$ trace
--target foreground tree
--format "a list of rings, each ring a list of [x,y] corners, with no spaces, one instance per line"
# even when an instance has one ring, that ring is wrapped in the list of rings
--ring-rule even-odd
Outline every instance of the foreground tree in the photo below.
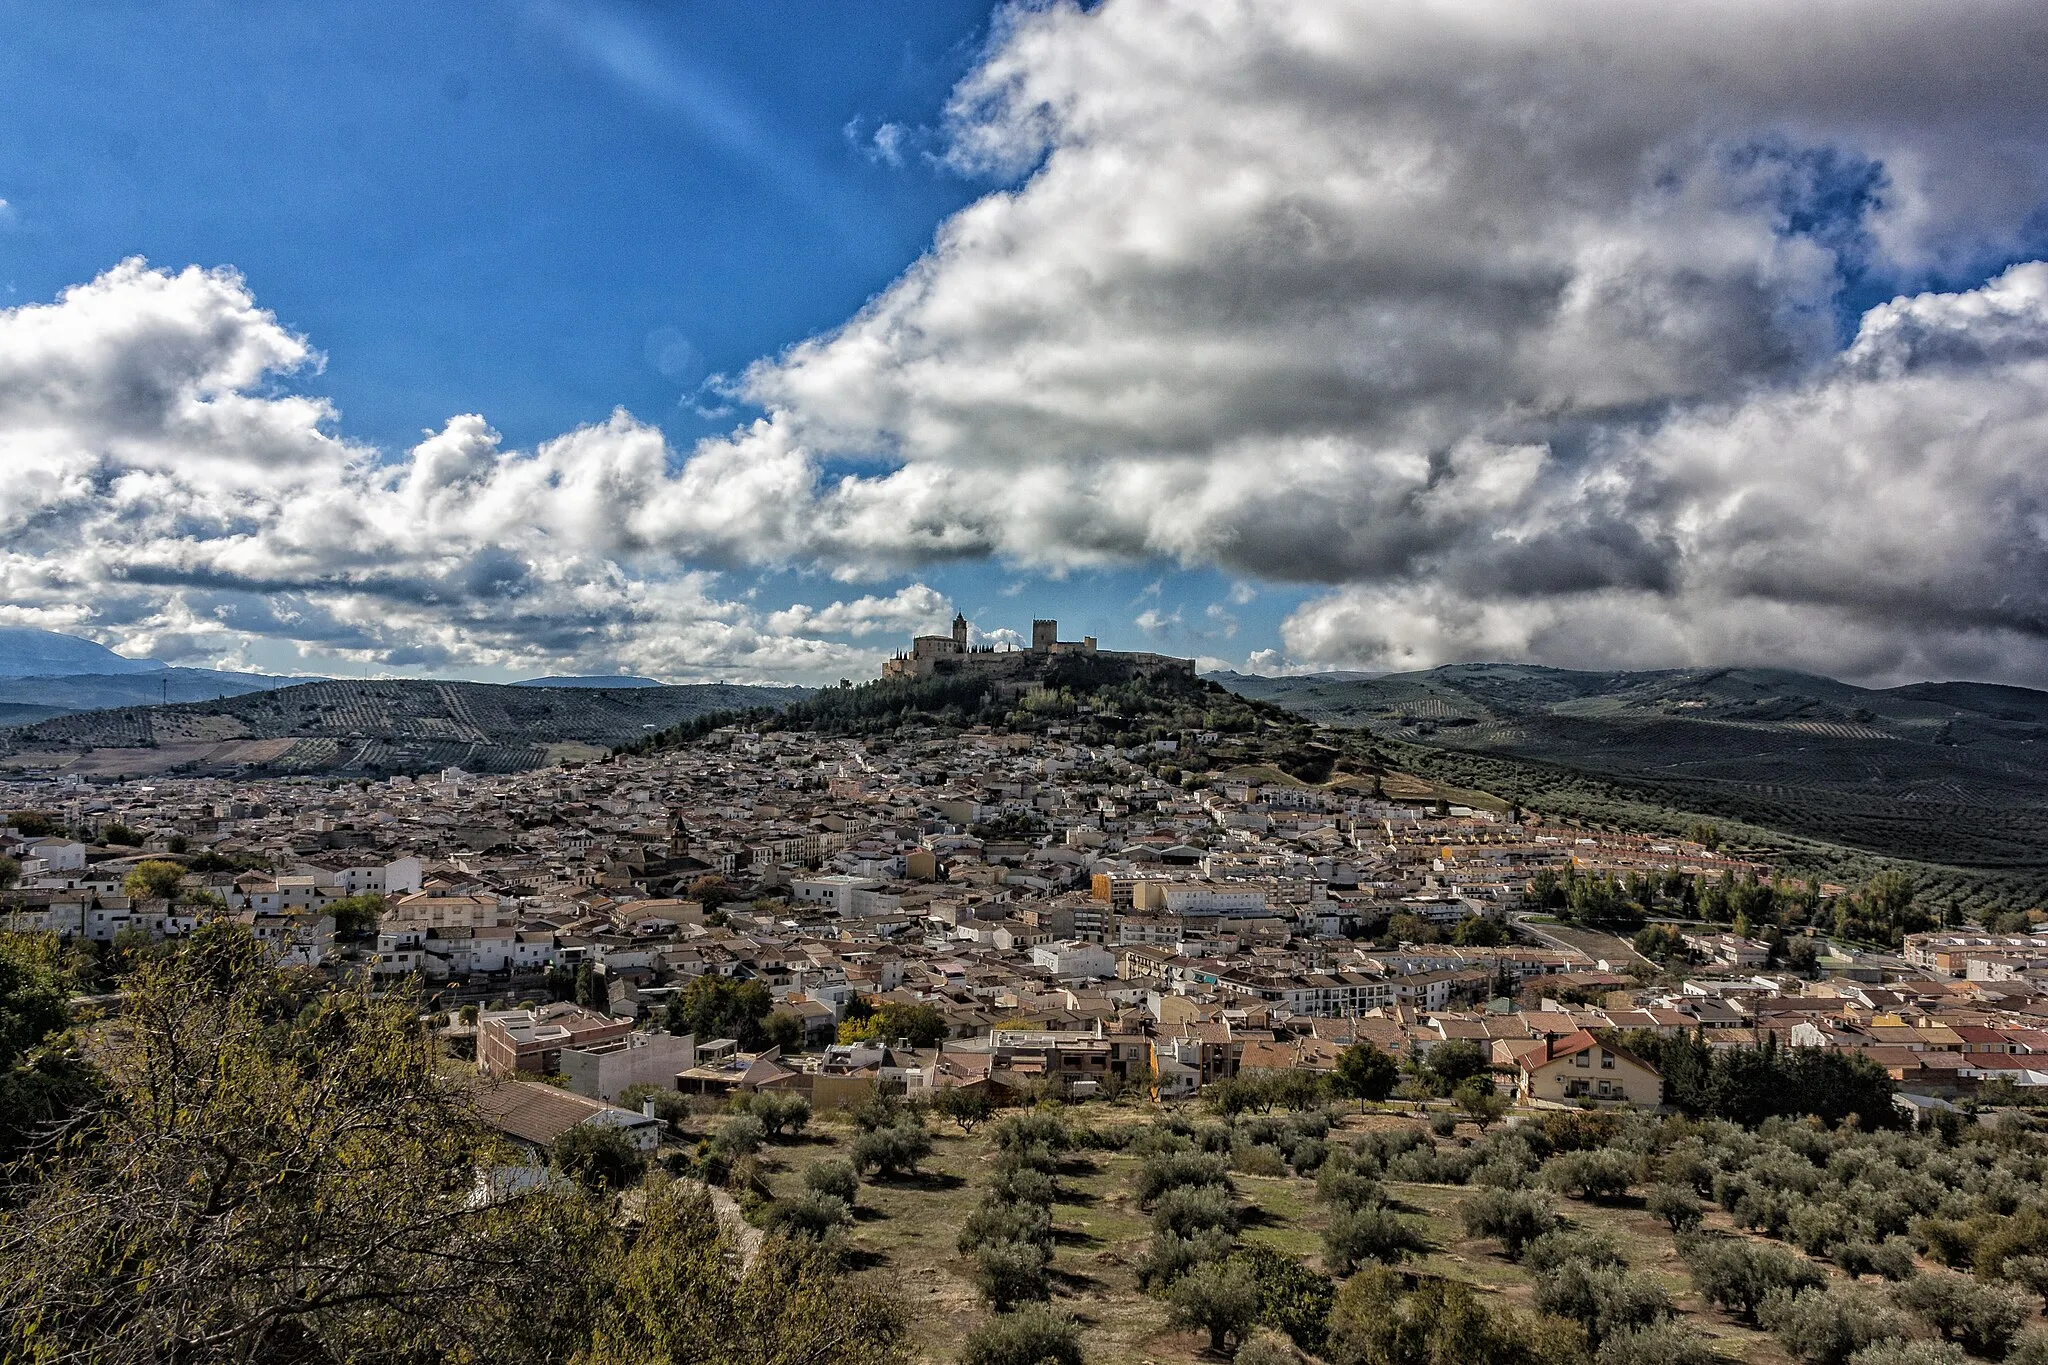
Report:
[[[473,1208],[468,1177],[488,1144],[459,1097],[448,1089],[413,1010],[357,991],[312,995],[302,981],[270,970],[246,929],[218,923],[202,928],[181,952],[144,963],[128,983],[127,1013],[102,1032],[94,1054],[107,1088],[0,1217],[0,1315],[9,1359],[92,1362],[435,1359],[475,1349],[504,1359],[528,1353],[559,1326],[573,1331],[575,1285],[558,1267],[583,1260],[602,1228],[579,1200],[549,1198]]]

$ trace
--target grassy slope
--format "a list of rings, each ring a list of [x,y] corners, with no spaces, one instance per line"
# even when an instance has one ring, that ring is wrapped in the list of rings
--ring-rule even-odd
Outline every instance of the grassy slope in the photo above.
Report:
[[[966,1260],[954,1249],[957,1232],[991,1171],[986,1136],[965,1137],[949,1124],[935,1127],[935,1152],[922,1178],[863,1185],[860,1220],[850,1240],[857,1275],[897,1296],[911,1316],[914,1354],[923,1362],[952,1362],[966,1333],[988,1313],[967,1278]],[[1198,1336],[1171,1328],[1164,1303],[1137,1290],[1134,1269],[1150,1238],[1149,1223],[1128,1192],[1136,1158],[1107,1153],[1081,1153],[1061,1176],[1070,1196],[1055,1207],[1057,1302],[1081,1319],[1092,1365],[1190,1365],[1207,1359]],[[1638,1270],[1661,1279],[1691,1326],[1713,1339],[1725,1355],[1752,1365],[1789,1365],[1776,1341],[1701,1303],[1667,1229],[1633,1199],[1609,1206],[1560,1199],[1560,1209],[1573,1221],[1611,1231]],[[1420,1227],[1433,1249],[1410,1268],[1465,1281],[1520,1307],[1529,1307],[1531,1280],[1490,1242],[1465,1239],[1456,1214],[1466,1188],[1394,1183],[1387,1187],[1402,1214]],[[1242,1240],[1266,1242],[1320,1266],[1321,1215],[1311,1179],[1237,1176],[1239,1199],[1252,1210]],[[822,1118],[805,1138],[764,1150],[778,1194],[799,1190],[805,1166],[846,1156],[853,1132],[841,1121]],[[1144,1122],[1150,1111],[1132,1104],[1122,1113],[1092,1104],[1076,1112],[1094,1126]],[[1344,1120],[1351,1131],[1409,1121],[1376,1113]],[[1742,1235],[1715,1209],[1708,1226]]]

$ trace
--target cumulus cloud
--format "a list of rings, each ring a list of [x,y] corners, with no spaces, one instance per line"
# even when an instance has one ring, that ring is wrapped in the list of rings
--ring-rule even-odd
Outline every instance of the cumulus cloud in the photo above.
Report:
[[[1054,569],[1161,558],[1330,587],[1289,622],[1289,651],[1369,667],[1480,654],[1650,663],[1777,654],[1871,677],[1899,668],[2033,674],[2042,609],[2033,428],[2040,395],[2019,377],[2042,338],[2024,271],[1928,302],[1927,280],[1977,281],[2035,243],[2048,193],[2048,89],[2034,5],[1729,1],[1648,9],[1601,0],[1197,4],[1190,0],[1020,8],[953,103],[954,163],[1023,176],[945,223],[929,255],[844,326],[752,367],[740,389],[770,415],[739,439],[780,451],[795,484],[820,450],[889,460],[888,474],[810,484],[809,516],[782,551],[857,572],[976,553]],[[1845,319],[1845,292],[1888,282],[1908,297]],[[1901,517],[1894,545],[1868,516]]]
[[[1775,661],[1867,678],[1954,674],[2039,682],[2048,659],[2048,268],[2033,263],[2048,201],[2048,82],[2033,2],[1713,0],[1653,8],[1607,0],[1110,0],[1018,6],[952,101],[951,163],[1014,178],[942,225],[928,254],[842,326],[754,364],[729,389],[761,416],[684,452],[625,412],[526,450],[507,449],[483,416],[462,416],[395,456],[347,442],[327,404],[276,387],[319,361],[228,273],[121,266],[51,305],[0,314],[0,598],[52,620],[90,616],[102,632],[195,651],[268,634],[350,657],[423,666],[605,658],[640,670],[836,676],[864,658],[851,640],[945,617],[932,589],[845,591],[842,602],[765,612],[719,589],[733,571],[773,565],[858,584],[990,555],[1027,570],[1158,561],[1215,567],[1239,581],[1319,584],[1254,668],[1419,666],[1465,656],[1608,664]]]
[[[259,306],[231,270],[164,272],[130,260],[51,303],[0,312],[0,450],[10,477],[0,483],[0,589],[11,622],[87,630],[123,647],[173,661],[236,662],[256,640],[289,640],[315,660],[428,670],[614,665],[671,676],[823,677],[875,665],[879,653],[828,638],[907,629],[949,611],[945,598],[921,583],[881,596],[770,613],[719,595],[712,563],[764,520],[761,505],[784,491],[772,460],[742,478],[743,443],[682,469],[659,431],[622,414],[525,451],[508,450],[482,416],[460,415],[394,460],[334,435],[335,412],[323,401],[271,391],[271,383],[317,364],[312,348]]]

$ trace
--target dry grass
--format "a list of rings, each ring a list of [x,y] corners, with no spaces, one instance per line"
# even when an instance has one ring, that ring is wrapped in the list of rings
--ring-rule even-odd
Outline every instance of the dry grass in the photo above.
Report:
[[[921,1362],[953,1362],[967,1333],[987,1315],[956,1245],[958,1231],[992,1170],[985,1129],[970,1138],[940,1124],[932,1157],[920,1178],[863,1184],[858,1222],[849,1239],[855,1277],[898,1298],[911,1319],[913,1357]],[[1198,1336],[1170,1328],[1164,1303],[1138,1290],[1135,1269],[1151,1238],[1150,1223],[1128,1191],[1138,1159],[1114,1153],[1077,1152],[1060,1174],[1065,1195],[1053,1210],[1058,1239],[1053,1260],[1057,1302],[1082,1321],[1092,1365],[1189,1365],[1208,1360]],[[1571,1221],[1612,1235],[1636,1269],[1661,1281],[1691,1327],[1712,1339],[1722,1353],[1747,1365],[1791,1365],[1776,1341],[1708,1307],[1697,1296],[1668,1229],[1633,1200],[1607,1205],[1560,1199],[1559,1208]],[[1532,1280],[1491,1242],[1464,1238],[1457,1211],[1467,1188],[1394,1182],[1386,1188],[1399,1209],[1427,1238],[1431,1249],[1411,1265],[1417,1272],[1462,1280],[1507,1303],[1528,1307]],[[1311,1178],[1239,1176],[1233,1176],[1248,1214],[1242,1240],[1266,1243],[1321,1267],[1322,1214]],[[841,1120],[826,1118],[802,1139],[763,1150],[776,1192],[794,1192],[810,1163],[845,1157],[854,1134]],[[1097,1126],[1144,1121],[1148,1111],[1128,1105],[1082,1109],[1083,1119]],[[1346,1132],[1414,1124],[1413,1119],[1383,1112],[1345,1118]],[[1708,1226],[1736,1232],[1716,1210]]]

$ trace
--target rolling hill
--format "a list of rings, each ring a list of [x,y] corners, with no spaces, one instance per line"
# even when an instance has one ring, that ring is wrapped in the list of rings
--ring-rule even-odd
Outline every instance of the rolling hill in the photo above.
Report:
[[[807,694],[803,689],[714,684],[676,687],[564,688],[405,680],[351,680],[317,682],[207,701],[77,712],[0,732],[0,766],[94,776],[200,773],[246,776],[304,773],[371,776],[457,766],[480,772],[512,772],[545,765],[561,756],[596,755],[705,712],[784,705]]]
[[[1596,672],[1475,663],[1375,678],[1212,676],[1233,690],[1328,725],[1361,729],[1382,740],[1437,750],[1466,780],[1538,808],[1570,773],[1615,798],[1716,817],[1877,854],[1966,868],[2048,875],[2048,693],[1976,683],[1926,683],[1872,690],[1808,674],[1764,668]]]

